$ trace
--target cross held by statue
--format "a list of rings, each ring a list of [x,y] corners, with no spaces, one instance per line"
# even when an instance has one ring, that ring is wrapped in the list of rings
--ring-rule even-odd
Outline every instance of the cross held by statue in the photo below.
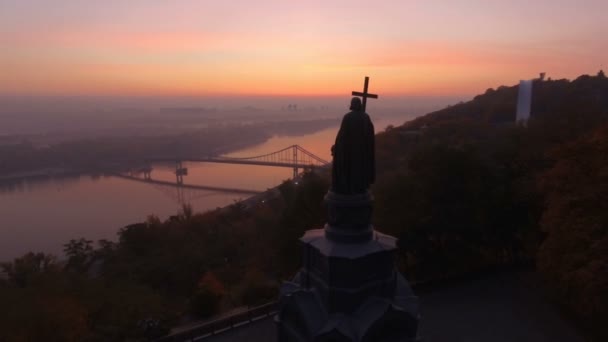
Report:
[[[352,91],[352,95],[362,97],[362,109],[364,113],[366,110],[366,106],[367,98],[371,98],[375,99],[379,98],[377,94],[374,94],[368,93],[369,77],[367,76],[366,75],[365,79],[363,92]]]

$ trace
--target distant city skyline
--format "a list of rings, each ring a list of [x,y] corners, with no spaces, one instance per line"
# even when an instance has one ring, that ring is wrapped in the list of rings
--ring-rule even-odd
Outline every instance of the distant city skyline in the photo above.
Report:
[[[530,79],[542,72],[553,78],[573,78],[581,74],[594,74],[605,66],[608,53],[608,1],[491,1],[471,0],[454,2],[426,1],[308,1],[299,3],[287,1],[170,1],[142,0],[93,2],[62,0],[49,1],[17,0],[0,0],[0,95],[95,95],[224,96],[231,95],[296,96],[339,95],[359,88],[364,76],[370,76],[373,92],[388,95],[472,95],[503,84],[515,85],[521,79]]]

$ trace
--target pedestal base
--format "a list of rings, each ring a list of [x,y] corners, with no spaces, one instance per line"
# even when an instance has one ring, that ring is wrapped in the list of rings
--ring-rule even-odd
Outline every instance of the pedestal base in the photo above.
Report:
[[[394,264],[396,238],[374,231],[371,225],[372,198],[369,193],[354,195],[341,195],[329,192],[324,199],[328,205],[329,220],[324,229],[308,230],[300,240],[303,246],[303,267],[291,282],[284,282],[280,292],[279,311],[275,319],[277,325],[279,342],[296,341],[300,342],[335,341],[356,342],[415,341],[418,324],[418,301],[404,277],[397,271]]]
[[[358,244],[336,242],[327,238],[323,229],[307,231],[302,240],[304,251],[304,266],[291,282],[285,282],[281,288],[281,296],[278,314],[275,319],[280,342],[293,341],[415,341],[418,323],[418,301],[404,277],[395,270],[393,260],[394,238],[374,231],[372,239],[366,243]]]

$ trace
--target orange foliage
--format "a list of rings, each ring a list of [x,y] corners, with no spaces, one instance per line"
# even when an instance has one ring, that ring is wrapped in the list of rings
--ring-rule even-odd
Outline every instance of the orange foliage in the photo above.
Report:
[[[553,152],[557,162],[553,168],[545,173],[540,185],[546,192],[546,209],[542,217],[541,227],[548,235],[539,252],[538,261],[539,269],[546,277],[558,300],[582,322],[588,332],[604,340],[608,339],[608,260],[608,124],[587,136],[571,143]]]
[[[208,290],[215,295],[222,296],[226,293],[225,289],[223,285],[217,278],[214,273],[209,271],[204,274],[199,281],[198,285],[199,289],[204,288]]]

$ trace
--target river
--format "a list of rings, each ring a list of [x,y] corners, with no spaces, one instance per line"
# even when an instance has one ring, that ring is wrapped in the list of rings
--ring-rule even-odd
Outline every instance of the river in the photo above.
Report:
[[[178,189],[150,184],[110,176],[77,175],[34,180],[30,179],[8,185],[0,185],[0,261],[7,261],[30,251],[48,253],[63,257],[63,245],[71,239],[84,238],[95,241],[101,239],[116,240],[118,230],[126,225],[143,221],[149,215],[156,215],[162,220],[178,213],[181,206],[178,201]],[[184,184],[250,189],[262,191],[274,187],[292,176],[292,169],[286,168],[204,163],[188,163],[188,173],[184,178]],[[300,136],[276,136],[261,144],[240,150],[229,155],[235,157],[245,157],[265,154],[296,144],[326,160],[331,161],[330,149],[337,131],[336,126],[313,133]],[[228,205],[249,195],[185,189],[183,194],[196,212],[204,211]],[[174,168],[156,164],[152,173],[152,179],[175,181]],[[391,124],[401,124],[405,120],[398,118],[375,119],[376,132]]]

